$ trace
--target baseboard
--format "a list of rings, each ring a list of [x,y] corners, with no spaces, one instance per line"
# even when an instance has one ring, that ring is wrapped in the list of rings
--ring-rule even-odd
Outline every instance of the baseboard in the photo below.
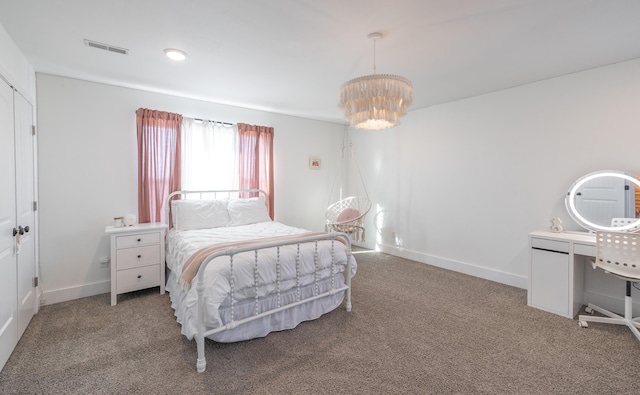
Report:
[[[98,282],[60,289],[47,291],[42,292],[40,301],[41,305],[48,305],[82,298],[96,295],[110,292],[110,281],[101,281],[103,282]]]
[[[382,252],[392,255],[408,259],[446,269],[504,284],[523,289],[528,289],[528,278],[524,276],[520,276],[483,267],[464,262],[457,261],[415,251],[382,245],[378,245],[378,249]]]

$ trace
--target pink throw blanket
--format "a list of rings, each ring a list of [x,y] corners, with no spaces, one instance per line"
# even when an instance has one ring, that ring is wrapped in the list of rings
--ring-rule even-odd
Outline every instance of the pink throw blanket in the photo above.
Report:
[[[326,234],[326,232],[309,232],[306,233],[258,239],[247,240],[245,241],[214,244],[199,249],[190,257],[187,260],[183,266],[180,279],[180,283],[185,289],[189,289],[192,282],[196,276],[200,267],[206,258],[212,254],[232,248],[240,248],[257,246],[268,243],[281,242],[285,243],[294,242],[299,239],[322,235]]]

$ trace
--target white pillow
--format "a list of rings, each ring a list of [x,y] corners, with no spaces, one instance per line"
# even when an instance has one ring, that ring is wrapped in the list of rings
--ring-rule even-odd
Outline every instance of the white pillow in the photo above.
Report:
[[[227,200],[176,200],[172,202],[172,215],[173,225],[175,230],[185,230],[214,228],[226,226],[229,221],[229,215],[227,209]]]
[[[255,223],[271,221],[267,209],[264,196],[253,198],[239,199],[229,200],[227,207],[230,219],[228,226],[233,226],[246,225]]]

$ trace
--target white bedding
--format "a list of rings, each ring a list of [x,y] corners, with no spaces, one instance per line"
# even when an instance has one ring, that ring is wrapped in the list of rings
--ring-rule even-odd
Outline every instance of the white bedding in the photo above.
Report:
[[[183,263],[198,249],[212,244],[305,233],[306,230],[268,221],[249,225],[180,231],[170,231],[167,237],[167,265],[171,271],[167,285],[178,322],[182,324],[182,333],[190,339],[196,335],[197,297],[195,283],[186,291],[177,282]],[[312,295],[316,286],[319,293],[343,285],[346,265],[346,250],[340,241],[320,241],[318,245],[318,270],[314,264],[314,243],[301,245],[299,274],[296,280],[296,246],[280,247],[281,280],[281,305],[293,302],[297,299],[297,285],[299,281],[303,297]],[[238,320],[252,315],[254,311],[256,290],[260,299],[259,310],[276,308],[277,277],[275,267],[275,249],[259,251],[257,276],[254,270],[255,254],[251,252],[236,255],[234,259],[234,318]],[[237,341],[266,335],[269,331],[293,328],[300,322],[316,318],[340,305],[345,294],[341,292],[242,326],[230,331],[225,331],[210,337],[217,341]],[[205,271],[205,294],[206,300],[205,323],[206,329],[216,328],[229,321],[230,307],[229,257],[218,257],[208,265]],[[352,257],[352,277],[356,270],[356,263]],[[336,263],[334,267],[330,266],[332,255]],[[259,286],[254,285],[257,277]]]
[[[196,251],[200,248],[205,247],[213,243],[222,243],[249,240],[269,237],[299,234],[308,232],[307,230],[289,226],[277,222],[268,221],[248,225],[223,227],[204,229],[181,231],[176,231],[172,229],[167,236],[167,250],[166,259],[167,265],[171,271],[180,272],[183,263]]]

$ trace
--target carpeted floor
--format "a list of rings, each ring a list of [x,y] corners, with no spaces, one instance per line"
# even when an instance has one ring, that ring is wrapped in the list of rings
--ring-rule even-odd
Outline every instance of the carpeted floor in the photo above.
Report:
[[[158,295],[157,288],[120,296],[118,305],[111,308],[109,293],[43,307],[35,317],[0,375],[0,394],[425,394],[637,394],[640,381],[640,344],[626,327],[592,325],[587,329],[578,328],[577,322],[525,306],[526,291],[379,253],[367,252],[356,255],[360,267],[353,283],[353,311],[349,313],[340,308],[314,321],[304,323],[292,330],[270,334],[264,338],[233,344],[207,343],[207,372],[199,374],[195,372],[196,345],[182,336],[167,295]]]

